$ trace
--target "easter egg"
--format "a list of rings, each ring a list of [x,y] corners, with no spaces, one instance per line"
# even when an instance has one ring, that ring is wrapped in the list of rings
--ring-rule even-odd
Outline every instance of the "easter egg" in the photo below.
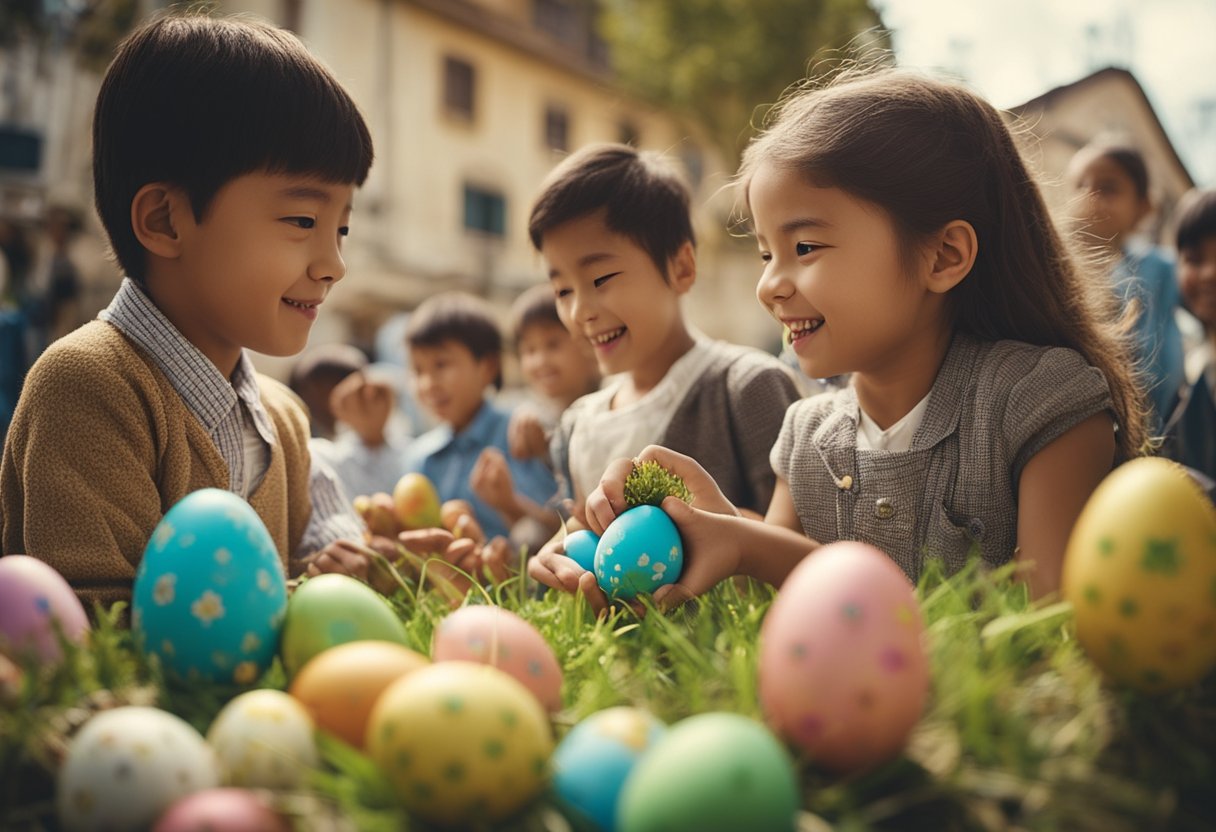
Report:
[[[923,625],[912,585],[894,562],[878,549],[863,543],[839,542],[821,547],[801,562],[788,576],[761,627],[758,662],[758,690],[767,721],[778,733],[808,754],[815,763],[843,772],[865,769],[899,754],[920,717],[929,686],[928,662],[921,643]]]
[[[587,572],[593,570],[596,550],[600,537],[589,530],[577,530],[568,534],[563,541],[563,547],[566,555],[572,559]]]
[[[1114,681],[1154,694],[1198,682],[1216,666],[1216,509],[1180,466],[1160,458],[1138,458],[1114,469],[1091,495],[1076,522],[1067,545],[1062,581],[1063,594],[1074,608],[1077,638],[1092,660]]]
[[[596,547],[594,570],[598,584],[609,597],[630,600],[643,593],[651,593],[663,585],[674,583],[680,575],[683,564],[682,542],[675,524],[660,507],[641,505],[623,512],[608,526]]]
[[[649,712],[627,707],[616,707],[595,713],[576,725],[562,740],[554,753],[552,762],[554,791],[564,804],[604,832],[617,829],[617,805],[621,790],[628,775],[643,754],[665,734],[666,726]]]
[[[44,561],[24,555],[11,555],[0,558],[0,651],[18,659],[31,654],[44,662],[57,662],[62,656],[60,634],[70,642],[81,644],[89,628],[86,615],[79,601],[64,578]]]
[[[317,750],[313,734],[314,726],[309,712],[295,699],[281,690],[261,689],[242,694],[232,700],[218,713],[207,734],[207,741],[215,750],[219,761],[222,780],[225,785],[276,789],[297,787],[302,784],[309,770],[317,765]]]
[[[373,709],[366,743],[367,751],[406,808],[427,821],[449,826],[483,826],[509,817],[532,801],[545,787],[553,743],[547,716],[532,694],[515,679],[492,666],[452,661],[433,664],[391,684]]]
[[[491,665],[509,674],[527,688],[548,711],[558,711],[562,705],[561,697],[562,673],[552,648],[532,625],[514,613],[496,606],[466,606],[445,617],[436,628],[433,640],[432,657],[434,661],[467,661]]]
[[[268,668],[275,654],[287,600],[284,570],[274,543],[259,516],[247,502],[231,492],[210,488],[193,492],[176,503],[157,525],[146,547],[135,578],[132,606],[132,625],[139,642],[169,670],[186,679],[196,675],[207,680],[251,684]]]
[[[152,832],[290,832],[290,826],[285,819],[271,809],[264,798],[254,792],[235,788],[218,788],[197,792],[174,803],[152,828]]]
[[[374,590],[356,579],[341,574],[325,574],[307,580],[293,594],[288,605],[282,638],[282,659],[288,674],[293,676],[312,658],[330,647],[355,641],[378,640],[404,645],[407,639],[404,626],[385,599]]]
[[[218,786],[219,776],[215,755],[196,730],[175,715],[149,707],[123,707],[103,712],[91,718],[71,741],[58,777],[56,801],[59,820],[68,832],[146,830],[171,805],[188,794]]]
[[[392,495],[398,519],[407,530],[412,530],[442,527],[441,505],[437,490],[427,477],[419,473],[407,473],[400,478],[396,484]]]
[[[392,682],[429,664],[424,656],[398,644],[381,641],[355,641],[328,649],[311,659],[295,676],[289,691],[310,713],[317,727],[334,735],[356,748],[362,748],[365,740],[368,718],[377,699]]]
[[[739,714],[707,713],[685,719],[670,728],[638,762],[626,778],[618,808],[618,829],[622,832],[704,832],[744,830],[794,830],[799,804],[798,784],[793,762],[779,742],[764,726]]]

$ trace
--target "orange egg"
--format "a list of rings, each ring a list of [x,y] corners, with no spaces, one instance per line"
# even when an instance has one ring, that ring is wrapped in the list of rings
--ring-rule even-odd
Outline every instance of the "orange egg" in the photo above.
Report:
[[[428,660],[419,653],[394,643],[382,641],[356,641],[330,648],[311,659],[295,677],[288,691],[309,711],[317,726],[357,748],[363,748],[368,717],[380,694],[393,682],[429,664]]]

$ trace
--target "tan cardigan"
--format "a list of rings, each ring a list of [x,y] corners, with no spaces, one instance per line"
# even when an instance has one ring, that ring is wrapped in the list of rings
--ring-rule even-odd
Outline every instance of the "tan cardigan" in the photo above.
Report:
[[[152,359],[110,324],[96,320],[54,343],[30,369],[6,440],[0,474],[0,543],[4,554],[24,553],[40,558],[64,575],[86,606],[130,599],[135,570],[150,534],[165,512],[186,494],[205,487],[228,488],[229,472],[212,439]],[[267,472],[249,501],[268,528],[285,566],[300,543],[310,517],[308,429],[307,416],[290,391],[274,380],[258,376],[261,399],[278,434]]]

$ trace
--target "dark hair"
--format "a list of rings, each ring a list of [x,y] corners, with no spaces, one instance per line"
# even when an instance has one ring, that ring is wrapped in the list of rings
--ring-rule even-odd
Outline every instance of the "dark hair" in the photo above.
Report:
[[[501,361],[503,347],[501,331],[488,304],[480,298],[463,292],[446,292],[432,297],[420,304],[410,317],[405,337],[408,347],[436,347],[448,341],[454,341],[468,348],[476,359],[493,358],[500,363],[493,385],[500,390],[503,384]]]
[[[325,380],[336,383],[352,373],[367,366],[368,362],[366,354],[353,345],[338,343],[314,346],[305,351],[292,367],[289,375],[288,386],[299,395],[304,384],[310,379]]]
[[[1216,189],[1196,190],[1187,193],[1179,203],[1176,234],[1176,246],[1179,251],[1200,245],[1207,238],[1216,237]]]
[[[1109,159],[1121,168],[1130,179],[1139,198],[1146,201],[1149,197],[1149,175],[1146,163],[1140,151],[1136,148],[1126,144],[1102,140],[1096,140],[1078,150],[1075,159],[1090,162],[1099,158]]]
[[[661,156],[652,152],[641,152],[624,144],[601,144],[586,147],[569,156],[552,171],[545,181],[530,214],[529,233],[533,246],[540,251],[545,233],[566,222],[584,217],[602,209],[606,211],[605,222],[609,229],[630,239],[646,252],[666,279],[668,262],[686,242],[696,244],[691,222],[689,190],[677,173],[664,163]]]
[[[525,331],[531,327],[544,325],[555,326],[565,329],[557,310],[556,300],[552,288],[546,284],[539,284],[526,290],[518,296],[511,308],[511,328],[515,347],[518,351],[520,341]]]
[[[1113,294],[1100,288],[1108,284],[1089,275],[1056,228],[1036,184],[998,110],[963,85],[924,77],[904,70],[884,70],[857,76],[843,74],[825,88],[797,92],[775,108],[771,123],[746,149],[738,179],[745,197],[750,178],[761,164],[788,171],[820,187],[835,187],[882,208],[892,221],[907,255],[919,242],[956,219],[972,224],[980,245],[971,274],[948,293],[949,313],[956,329],[985,340],[1014,339],[1033,344],[1073,348],[1104,373],[1109,385],[1119,429],[1117,439],[1122,458],[1140,454],[1146,438],[1145,399],[1134,379],[1125,325],[1117,321]]]
[[[159,17],[125,38],[100,87],[93,124],[95,201],[116,259],[127,275],[142,284],[146,268],[145,252],[135,235],[130,219],[132,200],[142,186],[163,180],[186,190],[196,219],[202,221],[217,190],[234,178],[257,171],[314,175],[327,182],[363,184],[374,156],[370,134],[353,101],[329,71],[291,33],[260,22],[195,15]]]

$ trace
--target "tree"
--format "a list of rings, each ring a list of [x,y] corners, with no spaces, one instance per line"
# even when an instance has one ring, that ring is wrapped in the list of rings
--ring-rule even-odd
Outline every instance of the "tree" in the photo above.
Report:
[[[887,47],[888,39],[878,14],[863,0],[603,0],[599,28],[611,51],[613,66],[623,84],[637,95],[707,125],[712,139],[731,161],[736,161],[751,132],[754,114],[777,101],[784,90],[816,69],[813,62],[827,51],[863,46]]]

